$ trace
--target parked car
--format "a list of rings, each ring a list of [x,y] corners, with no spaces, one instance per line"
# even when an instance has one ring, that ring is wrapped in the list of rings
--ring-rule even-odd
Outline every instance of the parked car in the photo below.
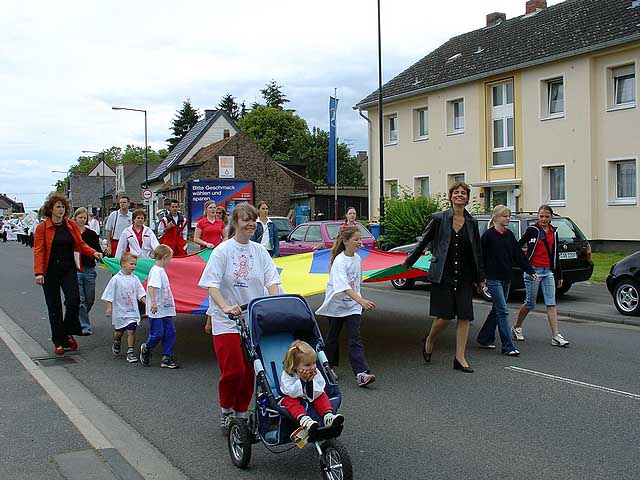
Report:
[[[559,255],[563,273],[563,286],[557,290],[558,294],[566,294],[574,283],[588,280],[593,272],[593,263],[591,259],[591,246],[577,225],[569,217],[553,216],[552,224],[558,229],[559,249]],[[508,228],[512,231],[517,239],[523,235],[527,227],[537,222],[537,212],[523,213],[513,214]],[[411,279],[398,279],[390,281],[396,289],[410,289],[414,287],[416,281],[428,282],[428,276]],[[517,265],[512,272],[511,291],[524,288],[523,272]],[[479,215],[475,217],[478,223],[478,228],[481,235],[485,232],[491,219],[491,215]],[[411,252],[417,247],[416,243],[393,248],[389,251]],[[491,300],[486,288],[482,295],[485,299]]]
[[[640,316],[640,251],[622,259],[612,266],[606,280],[607,287],[613,298],[614,304],[620,313],[627,315]]]
[[[269,216],[269,219],[273,222],[277,229],[279,238],[281,241],[287,237],[294,227],[290,220],[286,217],[274,216]]]
[[[285,239],[280,241],[280,255],[283,256],[309,252],[320,249],[331,248],[334,244],[340,228],[343,222],[339,221],[314,221],[298,225]],[[358,223],[361,234],[363,247],[370,248],[374,248],[378,246],[377,242],[371,233],[362,224]]]

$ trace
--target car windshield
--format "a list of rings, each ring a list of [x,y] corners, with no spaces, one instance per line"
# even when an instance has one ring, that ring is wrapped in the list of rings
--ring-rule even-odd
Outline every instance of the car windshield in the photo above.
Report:
[[[568,218],[555,217],[551,222],[553,226],[557,228],[559,241],[569,242],[582,241],[586,241],[586,238],[576,224]],[[538,222],[534,219],[529,221],[529,225],[534,225]]]
[[[332,224],[327,224],[326,226],[327,232],[329,239],[334,240],[336,239],[337,235],[342,224],[334,223]],[[367,238],[372,238],[372,234],[361,224],[357,223],[358,227],[360,230],[362,239]]]
[[[280,233],[281,232],[288,232],[291,230],[291,226],[288,220],[284,219],[272,218],[272,221]]]
[[[519,222],[516,220],[511,220],[507,228],[512,231],[517,240],[520,236],[519,227]],[[489,219],[477,219],[478,227],[479,232],[480,236],[488,229]]]

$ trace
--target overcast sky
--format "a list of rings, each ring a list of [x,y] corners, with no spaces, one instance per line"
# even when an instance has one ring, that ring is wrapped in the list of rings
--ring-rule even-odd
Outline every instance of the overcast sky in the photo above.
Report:
[[[59,1],[14,2],[0,19],[0,190],[30,208],[39,208],[54,183],[66,175],[51,170],[67,171],[83,150],[96,150],[129,144],[144,146],[144,122],[143,113],[111,111],[114,105],[147,109],[149,144],[157,150],[166,146],[171,119],[187,97],[201,111],[216,107],[224,94],[231,93],[241,102],[261,101],[259,90],[273,78],[283,87],[293,109],[312,126],[328,129],[328,99],[336,87],[340,101],[338,113],[338,134],[353,150],[367,150],[366,123],[351,107],[377,88],[377,37],[376,0],[327,0],[323,2],[244,0],[232,2],[176,1]],[[455,35],[486,26],[485,14],[496,11],[505,12],[508,19],[525,13],[525,0],[382,0],[382,23],[383,79],[384,83]],[[550,6],[561,0],[548,0]]]

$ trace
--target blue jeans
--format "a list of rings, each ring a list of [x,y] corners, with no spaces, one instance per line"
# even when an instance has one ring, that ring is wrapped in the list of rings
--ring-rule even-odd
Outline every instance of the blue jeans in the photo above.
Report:
[[[495,333],[497,325],[502,345],[502,354],[516,349],[512,342],[511,338],[508,309],[506,299],[508,297],[510,286],[510,280],[493,280],[487,279],[486,284],[487,288],[492,298],[493,305],[477,337],[477,342],[483,345],[495,344]]]
[[[173,355],[173,350],[176,338],[176,330],[173,321],[173,317],[165,317],[161,318],[149,318],[150,325],[149,330],[149,336],[146,342],[147,348],[151,350],[162,341],[163,354],[168,356]]]
[[[541,285],[543,294],[544,300],[546,306],[555,306],[556,304],[555,298],[556,288],[556,284],[553,272],[550,268],[545,268],[533,267],[538,277],[537,281],[533,279],[533,277],[526,273],[524,273],[524,281],[526,292],[526,297],[525,304],[528,310],[533,310],[536,305],[537,296],[539,288]]]
[[[80,296],[80,303],[79,318],[83,333],[92,331],[89,319],[89,313],[94,303],[95,299],[96,272],[94,267],[84,267],[82,272],[77,272],[77,276]]]

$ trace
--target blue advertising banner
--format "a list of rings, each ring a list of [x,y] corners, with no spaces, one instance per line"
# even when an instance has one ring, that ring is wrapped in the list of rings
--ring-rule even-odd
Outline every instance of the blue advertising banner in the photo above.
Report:
[[[254,205],[254,193],[255,189],[253,180],[233,180],[211,179],[198,179],[188,182],[187,190],[187,196],[189,207],[189,220],[191,227],[195,227],[196,223],[204,214],[204,204],[210,200],[214,200],[217,206],[223,206],[229,214],[237,203],[248,202]]]
[[[336,122],[338,99],[330,96],[329,113],[329,118],[330,122],[329,127],[329,146],[328,150],[327,181],[327,185],[334,185],[336,182],[336,153],[337,148],[336,141]]]

